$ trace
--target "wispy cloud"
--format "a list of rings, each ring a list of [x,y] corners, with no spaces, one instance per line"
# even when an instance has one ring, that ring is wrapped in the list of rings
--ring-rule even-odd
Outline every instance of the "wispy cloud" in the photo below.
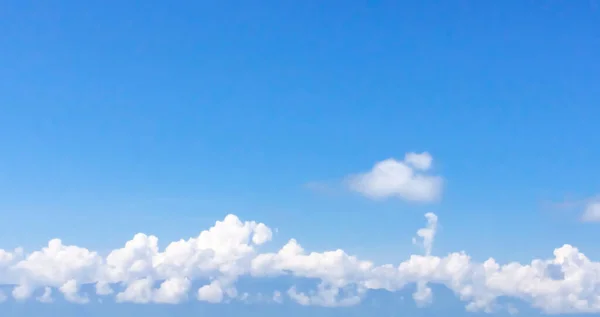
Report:
[[[585,208],[581,217],[582,221],[587,222],[600,222],[600,201],[589,201],[585,207]]]

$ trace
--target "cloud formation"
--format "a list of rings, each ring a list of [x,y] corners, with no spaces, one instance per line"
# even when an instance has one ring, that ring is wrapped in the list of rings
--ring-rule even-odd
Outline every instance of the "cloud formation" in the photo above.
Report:
[[[441,194],[443,185],[443,179],[439,176],[431,175],[427,173],[431,168],[433,159],[429,153],[424,152],[422,153],[407,153],[402,161],[391,158],[376,163],[370,171],[348,177],[347,184],[350,189],[372,199],[379,199],[391,197],[396,197],[411,201],[429,202],[438,199]]]
[[[20,249],[10,251],[0,250],[0,284],[13,285],[12,298],[22,301],[31,300],[38,294],[37,300],[50,304],[53,294],[61,294],[68,301],[84,305],[95,297],[113,298],[117,302],[176,304],[188,300],[199,300],[211,303],[219,303],[231,300],[244,300],[249,294],[238,295],[235,282],[241,277],[266,278],[286,276],[319,280],[317,288],[305,293],[294,286],[286,290],[276,291],[271,302],[293,301],[301,305],[338,306],[358,305],[370,290],[382,289],[393,292],[415,283],[418,287],[412,298],[421,306],[433,302],[433,294],[428,284],[444,284],[466,303],[466,310],[490,312],[499,309],[514,311],[514,307],[498,304],[497,299],[503,297],[521,300],[547,313],[600,312],[600,263],[589,259],[575,247],[568,244],[554,250],[554,256],[549,259],[537,259],[528,264],[512,263],[501,265],[491,258],[482,263],[474,262],[465,252],[454,252],[441,257],[432,255],[432,247],[438,223],[438,217],[430,212],[427,216],[427,225],[416,233],[424,250],[422,255],[415,254],[399,264],[376,265],[372,262],[348,254],[341,249],[324,252],[308,252],[293,238],[276,252],[260,253],[260,247],[272,238],[272,230],[264,224],[251,221],[242,221],[234,215],[229,215],[209,229],[190,239],[172,242],[163,250],[158,249],[158,237],[138,233],[121,248],[114,250],[105,256],[81,247],[63,244],[59,239],[51,240],[44,249],[27,254]],[[86,293],[81,286],[95,284],[95,294]],[[205,283],[194,290],[193,281]],[[7,299],[8,295],[1,293],[0,302]]]

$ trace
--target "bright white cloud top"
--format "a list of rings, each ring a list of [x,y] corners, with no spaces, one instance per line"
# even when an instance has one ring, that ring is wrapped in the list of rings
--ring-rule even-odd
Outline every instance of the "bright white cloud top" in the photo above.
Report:
[[[12,251],[0,250],[0,284],[13,285],[12,294],[0,294],[0,301],[5,301],[9,295],[20,301],[32,300],[35,292],[38,301],[50,303],[57,294],[74,303],[84,304],[90,301],[91,296],[108,296],[118,302],[175,304],[188,300],[198,300],[213,303],[245,298],[236,290],[236,282],[240,277],[263,278],[291,275],[300,278],[314,278],[320,281],[316,290],[305,294],[295,287],[274,292],[271,302],[281,302],[285,296],[301,305],[348,306],[360,303],[369,290],[382,289],[394,292],[414,282],[418,285],[413,297],[419,305],[426,305],[434,299],[428,284],[443,284],[465,301],[467,310],[488,312],[503,308],[495,301],[501,297],[510,297],[522,300],[548,313],[600,312],[600,263],[591,261],[575,247],[568,245],[555,249],[553,258],[535,260],[528,264],[512,263],[501,265],[491,258],[482,263],[473,262],[464,252],[452,253],[442,257],[432,255],[431,250],[438,222],[437,216],[429,212],[426,227],[418,231],[418,238],[424,249],[424,255],[412,255],[402,263],[377,266],[371,262],[349,255],[341,249],[321,253],[305,251],[297,241],[292,239],[275,253],[260,253],[260,246],[272,239],[272,230],[264,224],[251,221],[244,222],[234,215],[229,215],[194,238],[172,242],[163,250],[158,249],[158,238],[139,233],[122,248],[114,250],[105,256],[81,247],[64,245],[59,239],[51,240],[44,249],[27,254],[19,249]],[[85,284],[95,284],[95,294],[86,294],[80,287]],[[193,281],[207,281],[205,285],[192,289]],[[114,286],[118,286],[123,290],[115,291]]]
[[[370,198],[377,199],[392,197],[396,197],[411,201],[421,201],[426,202],[436,200],[441,194],[443,185],[443,181],[442,177],[428,174],[432,166],[433,159],[429,153],[425,152],[421,153],[407,153],[403,161],[399,161],[392,158],[377,162],[369,172],[350,176],[347,181],[349,188]]]

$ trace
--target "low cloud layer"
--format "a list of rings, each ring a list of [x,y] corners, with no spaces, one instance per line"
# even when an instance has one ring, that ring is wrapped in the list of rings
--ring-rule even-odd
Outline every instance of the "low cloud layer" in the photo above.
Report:
[[[370,171],[348,177],[347,182],[350,189],[372,199],[379,199],[391,197],[396,197],[404,200],[426,202],[433,201],[439,198],[441,194],[443,185],[443,179],[439,176],[428,173],[432,166],[433,159],[429,153],[424,152],[422,153],[407,153],[402,161],[391,158],[376,163]]]
[[[52,302],[57,295],[76,304],[85,304],[98,297],[118,302],[175,304],[192,300],[217,303],[244,299],[245,294],[237,294],[236,281],[240,278],[271,278],[287,276],[320,280],[316,290],[304,292],[295,287],[275,291],[271,302],[281,302],[285,298],[301,305],[348,306],[359,304],[370,290],[399,291],[408,285],[417,284],[413,298],[421,306],[431,304],[435,296],[428,285],[441,283],[453,291],[466,305],[466,310],[491,312],[500,309],[515,310],[497,302],[500,297],[518,299],[547,313],[600,312],[600,263],[591,261],[575,247],[567,245],[555,249],[553,258],[535,260],[528,264],[512,263],[501,265],[491,258],[482,263],[475,262],[464,252],[451,253],[441,257],[432,255],[432,247],[438,222],[437,216],[427,213],[427,225],[418,231],[415,241],[423,247],[423,253],[412,255],[402,263],[377,266],[370,261],[357,258],[340,249],[324,252],[305,251],[298,241],[291,239],[275,253],[260,252],[261,246],[271,240],[272,230],[264,224],[252,221],[243,221],[234,215],[229,215],[194,238],[172,242],[163,250],[159,250],[157,237],[139,233],[121,247],[104,256],[85,248],[64,244],[58,239],[51,240],[45,248],[28,254],[19,249],[11,251],[0,250],[0,284],[11,285],[12,292],[0,293],[0,301],[10,300]],[[82,290],[82,285],[95,284],[95,295]],[[194,288],[194,281],[206,281],[204,285]]]

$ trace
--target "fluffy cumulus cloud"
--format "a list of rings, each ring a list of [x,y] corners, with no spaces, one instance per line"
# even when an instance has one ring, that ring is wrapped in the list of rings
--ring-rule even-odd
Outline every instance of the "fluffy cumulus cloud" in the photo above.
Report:
[[[350,189],[373,199],[379,199],[391,197],[397,197],[405,200],[426,202],[436,200],[441,195],[443,180],[440,176],[429,174],[433,160],[429,153],[425,152],[423,153],[409,153],[405,155],[404,160],[400,161],[392,158],[377,162],[370,171],[348,177],[347,182]]]
[[[58,295],[73,303],[84,304],[96,298],[106,298],[117,302],[177,304],[186,301],[197,300],[215,304],[248,299],[248,293],[238,294],[236,283],[240,277],[265,279],[284,276],[315,279],[319,282],[313,290],[292,286],[275,291],[267,300],[272,303],[280,303],[286,299],[300,305],[349,306],[359,304],[371,290],[399,291],[408,285],[417,285],[412,298],[421,306],[429,305],[436,297],[429,285],[441,284],[453,291],[469,311],[491,312],[500,309],[515,313],[514,308],[498,298],[515,298],[548,313],[591,312],[600,313],[600,263],[592,261],[571,244],[557,248],[550,259],[537,259],[528,264],[513,263],[501,264],[492,258],[478,263],[462,251],[440,256],[433,255],[433,245],[438,225],[438,217],[430,212],[426,217],[426,226],[418,230],[414,242],[422,246],[422,253],[412,255],[399,264],[376,265],[372,262],[350,255],[341,249],[322,252],[311,252],[304,249],[298,241],[291,239],[276,252],[260,252],[261,246],[272,239],[272,231],[267,225],[251,221],[243,221],[231,214],[191,239],[172,242],[163,249],[158,247],[158,237],[138,233],[122,247],[104,255],[78,246],[65,245],[59,240],[52,240],[41,250],[26,254],[21,250],[0,250],[0,284],[12,285],[12,292],[0,293],[0,302],[13,298],[20,301],[35,300],[50,304]],[[432,162],[412,157],[405,159],[421,169],[428,168]]]

